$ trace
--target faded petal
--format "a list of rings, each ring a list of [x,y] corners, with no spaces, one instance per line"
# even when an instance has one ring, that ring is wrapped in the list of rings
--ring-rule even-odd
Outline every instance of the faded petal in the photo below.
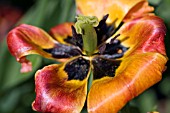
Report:
[[[71,55],[72,53],[74,57],[75,56],[80,54],[80,50],[78,48],[71,46],[61,44],[56,41],[49,35],[46,32],[39,28],[34,26],[23,24],[19,26],[10,31],[7,38],[8,47],[12,55],[15,56],[16,60],[22,64],[21,72],[26,72],[31,71],[31,62],[27,61],[25,56],[32,54],[38,54],[44,57],[62,61],[63,60],[73,56]],[[61,59],[61,57],[63,58],[65,59]]]
[[[86,99],[87,89],[87,82],[90,71],[90,66],[89,61],[81,57],[79,57],[71,60],[65,63],[61,64],[56,64],[44,67],[43,69],[38,71],[36,74],[35,78],[36,94],[36,98],[32,105],[34,110],[41,112],[60,113],[79,113],[82,109],[84,105]]]
[[[47,53],[42,50],[44,48],[50,48],[54,47],[55,43],[55,42],[46,32],[41,29],[30,25],[23,24],[10,31],[7,38],[8,47],[12,55],[15,56],[16,60],[21,63],[22,63],[23,68],[22,66],[21,71],[23,72],[27,72],[31,70],[32,69],[26,69],[26,67],[30,68],[31,66],[29,61],[24,58],[26,55],[33,54],[39,54],[47,57],[51,57],[50,54]]]

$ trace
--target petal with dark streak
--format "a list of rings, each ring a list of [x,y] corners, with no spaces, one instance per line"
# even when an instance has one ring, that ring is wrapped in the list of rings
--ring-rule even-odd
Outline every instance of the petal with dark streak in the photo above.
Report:
[[[124,59],[121,64],[116,71],[116,73],[115,77],[105,77],[94,81],[91,88],[89,93],[88,96],[87,104],[89,113],[116,113],[129,101],[133,98],[137,96],[145,90],[156,83],[161,80],[162,75],[161,77],[162,71],[164,70],[165,62],[166,64],[167,60],[165,57],[158,53],[146,53],[142,54],[136,54],[127,58]]]
[[[36,94],[36,98],[32,105],[34,110],[41,112],[61,113],[79,113],[84,105],[86,99],[87,89],[87,82],[90,71],[90,67],[88,63],[89,61],[86,60],[81,57],[77,58],[75,58],[66,63],[62,64],[56,64],[44,67],[43,69],[38,71],[36,74],[35,78]],[[74,77],[73,74],[78,74],[73,72],[78,72],[79,76],[76,75]],[[86,76],[82,75],[82,73],[88,74]],[[87,73],[84,72],[84,69],[87,70]],[[70,67],[71,68],[67,69],[66,68],[66,67]],[[81,75],[85,77],[81,78]],[[77,63],[74,62],[77,61]]]
[[[122,34],[116,39],[118,39],[122,42],[120,43],[126,47],[129,47],[128,51],[125,53],[125,57],[129,55],[141,53],[152,52],[156,52],[161,54],[166,55],[165,51],[164,38],[164,37],[166,33],[166,28],[163,22],[163,20],[156,16],[145,16],[142,18],[138,18],[131,21],[127,22],[119,29],[115,35],[118,34]],[[110,40],[109,38],[108,42]]]
[[[75,56],[80,54],[80,52],[78,48],[66,45],[60,44],[44,31],[41,29],[37,27],[29,25],[23,24],[19,26],[10,31],[7,38],[8,47],[12,55],[15,56],[16,60],[22,64],[21,72],[26,72],[31,71],[32,65],[31,67],[31,62],[28,61],[25,56],[29,55],[30,54],[39,54],[44,57],[52,59],[61,61],[65,60],[70,57]],[[51,50],[52,49],[56,50],[53,52],[56,53],[56,52],[61,55],[65,56],[63,60],[59,57],[54,57],[52,53],[45,51],[46,50]],[[75,54],[72,52],[76,52]],[[73,53],[73,55],[69,55]]]

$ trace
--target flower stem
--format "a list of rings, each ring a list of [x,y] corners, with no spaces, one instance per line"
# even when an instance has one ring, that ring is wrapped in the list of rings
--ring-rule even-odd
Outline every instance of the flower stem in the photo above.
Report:
[[[92,85],[93,78],[93,74],[91,70],[88,81],[88,87],[87,88],[88,92],[89,92]]]

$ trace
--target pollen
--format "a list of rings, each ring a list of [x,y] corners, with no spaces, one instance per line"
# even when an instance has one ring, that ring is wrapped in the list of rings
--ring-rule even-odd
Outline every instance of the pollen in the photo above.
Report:
[[[116,52],[119,54],[121,54],[123,52],[122,49],[120,49]]]

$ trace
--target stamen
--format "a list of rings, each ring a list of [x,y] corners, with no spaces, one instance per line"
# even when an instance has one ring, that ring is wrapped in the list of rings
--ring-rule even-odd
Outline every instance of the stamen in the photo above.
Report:
[[[111,44],[115,43],[115,39],[119,37],[120,35],[121,34],[117,34],[114,38],[111,39],[110,44]]]
[[[83,46],[83,42],[82,35],[81,34],[77,34],[76,30],[74,26],[71,26],[73,38],[74,44],[75,45],[81,48],[81,50]]]
[[[71,26],[73,38],[77,38],[78,36],[78,35],[74,26],[73,25]]]
[[[112,34],[116,33],[124,23],[125,22],[121,22],[117,28],[113,30]]]
[[[118,34],[112,39],[111,40],[109,44],[110,45],[112,44],[116,45],[121,43],[118,43],[121,41],[115,39],[117,38],[121,35],[119,34]],[[105,43],[103,44],[99,47],[99,53],[102,54],[104,53],[106,49],[106,45],[108,45],[108,44]]]
[[[106,14],[103,18],[99,23],[99,26],[98,24],[97,28],[101,28],[105,23],[106,25],[106,21],[109,15],[110,14]]]
[[[113,38],[111,39],[109,43],[103,43],[99,48],[99,54],[103,56],[104,58],[113,59],[122,57],[124,54],[128,49],[129,48],[122,46],[124,45],[121,45],[120,41],[116,39],[121,35],[119,34],[118,34]]]
[[[103,45],[99,47],[99,53],[102,54],[103,54],[106,48],[106,44],[104,43]]]
[[[58,58],[69,58],[75,56],[81,55],[81,51],[77,48],[74,46],[69,46],[62,44],[55,44],[57,45],[53,48],[49,49],[42,49],[45,51],[51,54],[53,56],[51,57]]]
[[[106,21],[109,15],[107,15],[109,14],[105,15],[101,21],[100,20],[99,24],[95,29],[97,34],[98,44],[99,45],[105,41],[112,36],[115,32],[115,30],[114,23],[113,23],[109,25],[106,23]]]

